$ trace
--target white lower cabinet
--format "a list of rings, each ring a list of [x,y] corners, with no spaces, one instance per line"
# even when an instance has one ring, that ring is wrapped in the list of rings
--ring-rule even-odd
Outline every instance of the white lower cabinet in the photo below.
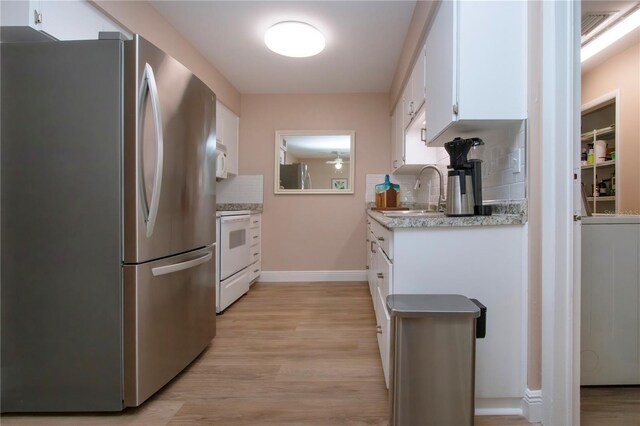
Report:
[[[581,265],[582,270],[581,287],[581,385],[640,385],[640,219],[634,224],[630,218],[618,217],[593,217],[584,217],[582,222]]]
[[[252,214],[250,218],[250,231],[249,235],[250,241],[250,246],[251,264],[249,268],[249,280],[251,283],[255,282],[259,278],[261,271],[261,214]]]
[[[386,304],[386,298],[390,293],[392,287],[393,271],[393,265],[387,253],[391,253],[390,249],[392,246],[392,233],[385,229],[376,222],[369,219],[369,257],[370,261],[368,279],[369,277],[369,287],[371,292],[376,319],[376,330],[378,343],[386,386],[389,387],[389,359],[390,337],[390,316]]]
[[[390,342],[389,338],[390,334],[390,317],[386,305],[386,296],[383,295],[381,289],[377,288],[375,294],[374,306],[375,308],[377,327],[377,337],[385,381],[386,387],[389,388],[389,356]]]
[[[476,409],[495,409],[519,407],[526,387],[526,324],[524,320],[526,313],[526,274],[523,248],[526,242],[526,225],[499,226],[403,228],[386,229],[369,216],[369,240],[374,239],[374,254],[369,243],[370,272],[368,276],[375,311],[378,341],[385,379],[389,380],[390,316],[386,306],[386,297],[390,294],[458,294],[477,299],[487,306],[487,336],[476,341]]]

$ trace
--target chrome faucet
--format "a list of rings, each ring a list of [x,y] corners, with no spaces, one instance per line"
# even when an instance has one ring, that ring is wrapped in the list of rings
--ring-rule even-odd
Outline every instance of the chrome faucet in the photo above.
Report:
[[[417,175],[416,180],[414,187],[414,190],[418,190],[421,185],[420,179],[423,172],[427,169],[433,169],[437,174],[439,178],[439,197],[437,209],[439,211],[445,211],[445,201],[444,192],[443,177],[441,172],[438,167],[432,164],[428,164],[421,168]]]

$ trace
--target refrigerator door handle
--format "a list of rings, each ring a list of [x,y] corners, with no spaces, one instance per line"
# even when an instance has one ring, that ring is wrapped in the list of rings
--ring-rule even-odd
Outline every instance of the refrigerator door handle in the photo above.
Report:
[[[212,253],[208,252],[207,254],[201,257],[187,261],[169,265],[165,266],[158,267],[152,268],[152,275],[157,276],[164,275],[180,271],[194,267],[200,265],[209,261],[212,257]]]
[[[163,130],[161,113],[157,87],[155,78],[152,67],[146,62],[144,70],[139,100],[139,112],[138,116],[142,117],[145,96],[148,90],[150,97],[153,115],[157,154],[153,190],[146,220],[146,234],[148,238],[152,235],[157,216],[160,196],[163,171],[163,150],[164,146],[163,137]],[[140,167],[140,173],[142,173],[142,167]],[[138,140],[141,139],[139,134]]]

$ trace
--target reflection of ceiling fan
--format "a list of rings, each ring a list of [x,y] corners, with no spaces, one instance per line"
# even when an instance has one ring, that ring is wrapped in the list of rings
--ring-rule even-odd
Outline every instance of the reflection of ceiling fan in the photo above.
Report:
[[[348,159],[347,161],[343,160],[340,156],[340,153],[336,151],[332,151],[332,153],[336,155],[336,159],[326,161],[327,164],[334,164],[336,169],[341,169],[343,164],[349,163]]]

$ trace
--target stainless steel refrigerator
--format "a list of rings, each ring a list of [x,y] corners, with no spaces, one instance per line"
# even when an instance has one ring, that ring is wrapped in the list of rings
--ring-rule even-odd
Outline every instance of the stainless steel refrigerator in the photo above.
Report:
[[[308,165],[304,163],[295,163],[291,164],[280,164],[280,184],[283,189],[311,189],[311,178],[308,169]]]
[[[1,54],[1,294],[1,408],[3,412],[68,411],[115,411],[142,403],[175,376],[205,349],[215,334],[215,95],[185,67],[139,36],[124,42],[117,33],[101,34],[101,40],[30,43],[2,43]]]

